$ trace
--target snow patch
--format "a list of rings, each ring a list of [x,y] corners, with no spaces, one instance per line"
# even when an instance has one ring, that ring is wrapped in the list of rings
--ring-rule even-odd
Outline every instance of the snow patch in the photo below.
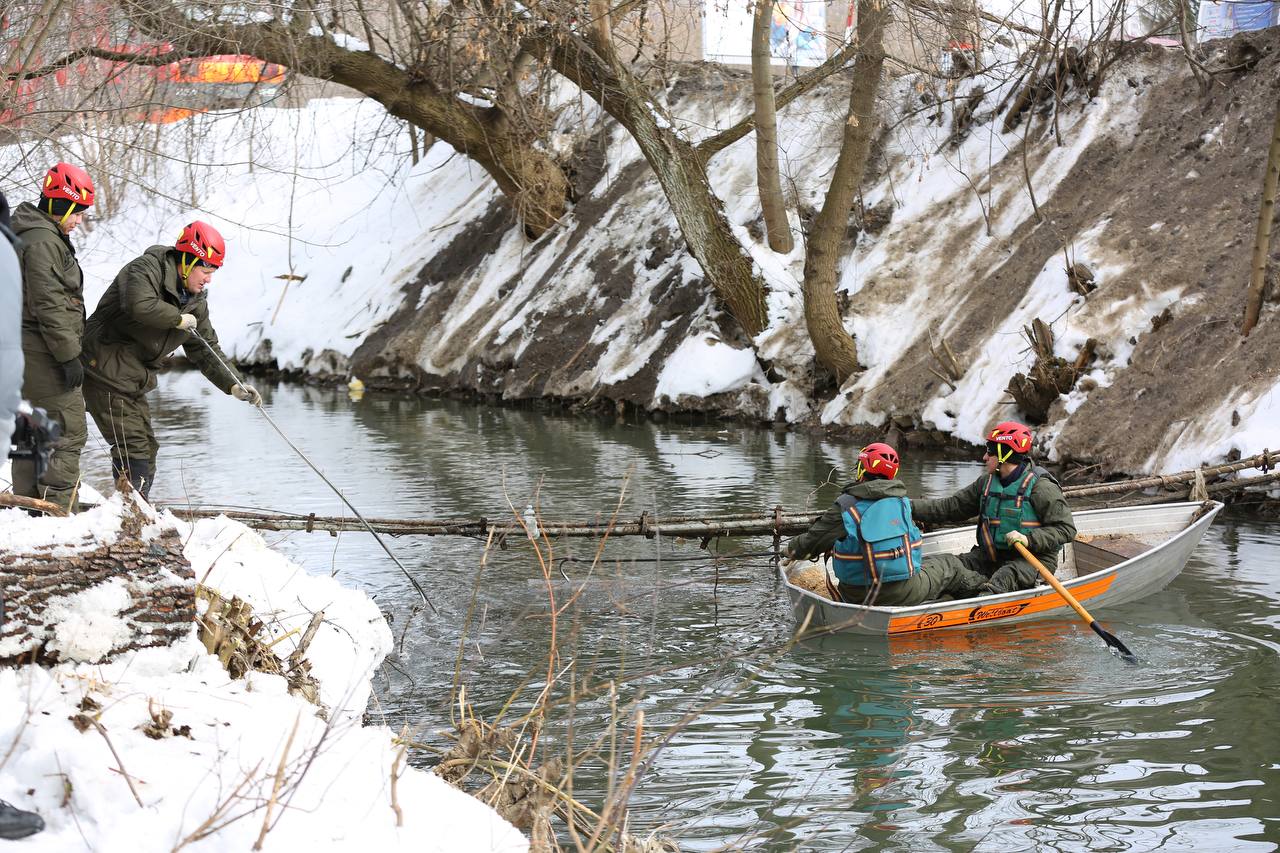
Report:
[[[1280,444],[1280,433],[1276,426],[1280,421],[1280,381],[1252,397],[1248,389],[1237,388],[1227,395],[1228,402],[1211,413],[1181,418],[1172,422],[1168,432],[1169,442],[1155,449],[1147,461],[1148,470],[1189,470],[1210,462],[1219,462],[1236,452],[1242,457],[1254,456],[1265,450],[1275,450]],[[1222,428],[1225,423],[1234,425],[1229,431]]]
[[[186,526],[164,517],[184,534],[187,559],[225,596],[238,596],[281,633],[276,652],[287,656],[298,637],[287,633],[323,608],[326,620],[306,656],[333,712],[326,721],[309,702],[288,694],[284,678],[259,674],[235,681],[192,634],[173,646],[125,653],[106,663],[0,668],[0,741],[7,751],[0,765],[0,799],[41,814],[47,827],[26,844],[49,853],[84,851],[88,834],[94,849],[162,853],[180,845],[214,853],[250,850],[262,829],[265,803],[274,795],[276,769],[282,766],[286,785],[262,849],[269,851],[428,851],[438,853],[524,852],[529,841],[484,803],[452,787],[429,771],[403,766],[395,788],[404,823],[398,827],[389,785],[400,750],[389,728],[360,725],[373,670],[392,647],[391,634],[378,608],[363,592],[344,588],[327,576],[314,577],[266,547],[258,535],[224,517]],[[123,581],[112,581],[81,593],[52,615],[66,620],[58,635],[64,652],[94,660],[118,638],[115,614],[128,604]],[[12,512],[0,513],[0,540],[35,548],[76,540],[87,526],[101,527],[119,516],[119,500],[69,519],[25,520],[39,532],[22,531]],[[89,709],[110,739],[72,725],[87,697],[97,703]],[[173,717],[151,737],[142,731],[160,710]],[[142,806],[134,802],[118,769],[123,763]]]
[[[114,578],[73,595],[54,599],[44,611],[45,622],[54,626],[54,637],[48,644],[51,651],[59,652],[63,659],[86,663],[95,663],[103,659],[111,650],[126,645],[132,634],[128,621],[120,616],[121,612],[130,606],[132,600],[128,588],[122,579]]]
[[[703,397],[739,389],[754,381],[764,384],[765,380],[752,349],[736,349],[714,337],[699,335],[685,340],[667,360],[659,376],[655,393],[655,403],[665,397],[673,401],[684,395]]]

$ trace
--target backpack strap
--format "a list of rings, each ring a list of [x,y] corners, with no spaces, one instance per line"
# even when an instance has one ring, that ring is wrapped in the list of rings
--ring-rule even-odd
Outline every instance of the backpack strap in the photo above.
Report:
[[[1046,468],[1036,464],[1033,468],[1034,473],[1041,478],[1045,478],[1061,489],[1062,485],[1055,475]]]
[[[1039,476],[1034,469],[1029,469],[1020,482],[1015,499],[1015,508],[1021,510],[1024,500],[1028,498],[1033,487]]]

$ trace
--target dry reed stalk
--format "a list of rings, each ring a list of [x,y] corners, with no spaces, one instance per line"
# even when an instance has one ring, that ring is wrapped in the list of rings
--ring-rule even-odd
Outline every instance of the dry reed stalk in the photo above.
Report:
[[[530,531],[524,518],[516,510],[507,492],[504,468],[503,475],[503,494],[517,523],[530,540],[543,577],[550,606],[550,632],[546,678],[544,690],[540,697],[539,708],[549,694],[553,682],[555,666],[558,658],[558,609],[556,605],[554,585],[550,577],[551,567],[554,556],[552,543],[540,522],[540,502],[537,497],[541,487],[541,478],[534,495],[536,531]],[[531,767],[536,754],[539,734],[542,726],[537,726],[534,730],[528,755],[529,766]],[[540,535],[547,549],[545,556],[535,533]]]
[[[133,783],[132,779],[125,769],[121,759],[110,739],[104,727],[97,718],[84,715],[91,723],[103,738],[116,761],[120,772],[126,781],[130,791],[139,807],[144,809],[145,807]]]
[[[240,799],[242,791],[252,782],[256,779],[257,770],[262,766],[260,762],[243,776],[241,780],[231,792],[216,805],[213,812],[191,833],[184,837],[171,849],[170,853],[176,853],[189,844],[194,843],[210,836],[238,818],[223,819],[233,804]]]
[[[261,851],[263,843],[271,827],[271,819],[274,808],[284,783],[285,773],[289,752],[300,722],[300,715],[296,715],[295,720],[283,749],[276,773],[274,775],[272,790],[265,807],[264,820],[257,839],[252,847],[253,851]]]
[[[397,828],[403,827],[403,813],[398,803],[397,788],[398,781],[403,772],[403,766],[407,753],[409,729],[406,723],[401,731],[401,741],[391,768],[390,783],[390,797],[391,807],[395,815]]]

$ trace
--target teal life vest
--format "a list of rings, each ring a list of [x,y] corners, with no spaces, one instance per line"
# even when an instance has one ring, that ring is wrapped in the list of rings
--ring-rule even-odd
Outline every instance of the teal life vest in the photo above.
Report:
[[[977,527],[977,542],[991,561],[1005,559],[1012,548],[1005,542],[1005,534],[1014,531],[1025,532],[1041,526],[1041,522],[1030,500],[1030,494],[1040,475],[1037,470],[1029,466],[1020,478],[1007,485],[1003,485],[998,474],[988,475],[980,501],[980,518]]]
[[[871,500],[841,494],[836,501],[841,509],[846,535],[834,544],[832,553],[835,576],[844,584],[862,587],[907,580],[921,567],[922,534],[912,520],[909,499],[902,497],[889,497]]]

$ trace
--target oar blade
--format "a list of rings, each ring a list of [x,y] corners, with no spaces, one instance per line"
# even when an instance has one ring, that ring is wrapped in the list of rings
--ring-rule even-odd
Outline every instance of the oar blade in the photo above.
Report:
[[[1096,620],[1090,622],[1090,626],[1104,641],[1113,652],[1115,654],[1127,663],[1134,664],[1138,663],[1137,657],[1125,644],[1112,634],[1105,630]]]

